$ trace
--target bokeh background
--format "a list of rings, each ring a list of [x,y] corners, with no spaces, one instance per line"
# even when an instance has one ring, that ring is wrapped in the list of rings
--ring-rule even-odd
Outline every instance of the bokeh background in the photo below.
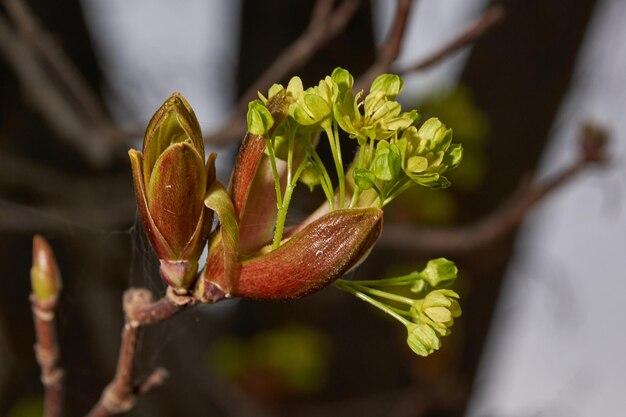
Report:
[[[591,120],[609,131],[609,166],[587,168],[531,209],[522,226],[482,245],[459,251],[427,250],[385,238],[354,276],[369,279],[415,270],[430,257],[446,256],[460,265],[463,315],[440,351],[425,359],[414,356],[406,346],[403,328],[357,300],[332,288],[301,300],[277,303],[237,300],[194,309],[143,332],[137,369],[140,376],[160,364],[172,373],[166,385],[141,398],[130,416],[444,416],[499,417],[624,415],[626,386],[625,277],[626,219],[623,202],[626,119],[626,2],[615,0],[530,0],[501,2],[507,17],[472,45],[430,69],[408,76],[401,102],[419,109],[423,116],[436,115],[453,128],[467,155],[452,179],[454,186],[446,191],[415,190],[392,204],[385,217],[386,224],[410,224],[417,232],[427,226],[453,230],[488,217],[533,171],[541,178],[560,172],[577,157],[580,125]],[[32,234],[41,232],[51,241],[63,272],[64,290],[58,319],[63,366],[67,374],[66,416],[83,415],[97,399],[114,372],[122,321],[121,294],[130,284],[163,292],[153,256],[136,220],[130,173],[124,147],[141,145],[141,128],[170,92],[180,90],[193,105],[206,134],[219,130],[226,122],[235,100],[307,26],[314,0],[187,0],[175,2],[162,0],[28,1],[39,23],[63,50],[97,96],[106,116],[132,133],[117,140],[115,148],[101,158],[107,123],[91,131],[82,126],[86,151],[58,132],[58,119],[43,116],[33,97],[47,96],[45,85],[36,85],[38,65],[25,52],[29,33],[18,35],[7,13],[10,1],[0,2],[0,415],[23,417],[40,415],[42,391],[32,349],[34,338],[28,296]],[[309,85],[340,65],[359,75],[371,65],[394,17],[395,0],[364,1],[345,29],[296,72]],[[494,3],[486,0],[415,0],[397,66],[409,65],[450,41]],[[238,141],[216,148],[220,178],[227,182]],[[303,189],[295,197],[293,222],[315,206],[322,198]]]

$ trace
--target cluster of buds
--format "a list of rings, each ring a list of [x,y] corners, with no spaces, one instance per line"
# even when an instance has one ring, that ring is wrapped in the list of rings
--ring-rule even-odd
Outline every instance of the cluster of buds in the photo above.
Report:
[[[189,296],[200,302],[214,302],[225,297],[246,297],[260,299],[281,299],[301,297],[332,283],[361,262],[370,252],[382,231],[383,207],[410,185],[443,186],[449,184],[442,174],[460,162],[462,151],[460,146],[451,144],[451,131],[434,118],[416,128],[417,111],[403,112],[395,99],[402,87],[402,81],[397,75],[383,74],[374,81],[368,95],[362,100],[363,93],[352,93],[353,77],[347,70],[337,68],[316,86],[305,89],[299,77],[292,77],[286,88],[277,83],[249,104],[247,117],[248,131],[239,152],[228,189],[215,179],[214,154],[210,155],[206,164],[202,137],[195,115],[185,99],[176,92],[164,103],[151,120],[146,131],[142,152],[129,151],[140,216],[149,239],[160,261],[160,271],[164,280],[176,293]],[[303,182],[312,190],[319,185],[326,197],[325,204],[297,226],[284,228],[294,188]],[[359,141],[358,155],[345,173],[341,149],[340,131]],[[337,178],[334,182],[316,148],[323,135],[330,146]],[[207,263],[198,274],[198,258],[208,242]],[[210,232],[213,215],[219,219],[219,225]]]
[[[374,280],[338,280],[334,285],[348,292],[369,303],[398,320],[406,327],[408,333],[407,342],[410,348],[417,354],[421,356],[426,356],[440,348],[441,344],[440,338],[449,334],[455,318],[461,316],[461,309],[458,301],[459,297],[457,293],[447,288],[439,288],[449,286],[456,280],[458,271],[455,265],[450,261],[444,258],[439,258],[430,261],[422,271],[415,271],[407,275],[393,278]]]

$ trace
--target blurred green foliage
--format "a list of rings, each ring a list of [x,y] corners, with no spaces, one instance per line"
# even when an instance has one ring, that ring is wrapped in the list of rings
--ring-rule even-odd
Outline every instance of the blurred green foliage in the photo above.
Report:
[[[324,383],[327,377],[331,350],[329,341],[324,334],[311,328],[298,324],[290,324],[285,326],[260,333],[251,338],[246,340],[234,337],[225,337],[217,341],[213,346],[210,357],[211,366],[220,376],[241,382],[247,379],[254,379],[255,374],[270,375],[274,380],[278,380],[282,387],[293,394],[308,394],[317,391]]]
[[[38,417],[42,416],[43,412],[43,401],[41,397],[34,397],[25,397],[18,400],[8,413],[7,417]]]

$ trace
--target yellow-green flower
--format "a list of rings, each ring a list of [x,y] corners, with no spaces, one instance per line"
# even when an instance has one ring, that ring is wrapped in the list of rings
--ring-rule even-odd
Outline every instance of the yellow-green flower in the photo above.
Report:
[[[442,174],[458,165],[462,158],[462,148],[460,144],[452,144],[452,129],[448,128],[436,118],[430,118],[418,129],[412,125],[404,130],[397,144],[401,150],[403,162],[403,168],[408,177],[417,183],[426,186],[443,188],[451,184]]]
[[[438,333],[442,336],[448,335],[455,319],[461,315],[461,309],[458,302],[459,296],[455,291],[444,289],[432,291],[426,295],[425,299],[416,301],[412,309],[412,313],[416,321],[428,324]]]
[[[351,86],[342,90],[333,108],[334,116],[339,126],[351,136],[362,142],[368,139],[375,140],[387,139],[397,131],[409,127],[418,117],[417,111],[402,112],[400,104],[394,100],[402,88],[402,80],[395,74],[382,74],[373,81],[369,94],[362,100],[363,93],[359,92],[355,95],[352,91]]]
[[[408,323],[407,328],[408,333],[407,340],[408,346],[417,354],[424,357],[429,355],[440,348],[441,342],[438,336],[432,328],[426,324],[422,323]]]
[[[296,122],[304,126],[318,125],[328,120],[332,113],[333,105],[337,98],[339,92],[337,84],[330,76],[326,76],[317,86],[309,88],[302,93],[290,107],[290,114]]]

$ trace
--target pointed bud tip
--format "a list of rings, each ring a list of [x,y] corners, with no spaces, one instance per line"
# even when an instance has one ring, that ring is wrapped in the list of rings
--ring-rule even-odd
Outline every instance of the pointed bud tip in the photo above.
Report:
[[[31,277],[31,284],[33,293],[37,301],[43,302],[51,299],[57,296],[61,289],[62,285],[58,266],[52,250],[46,239],[39,235],[33,236],[33,247]]]

